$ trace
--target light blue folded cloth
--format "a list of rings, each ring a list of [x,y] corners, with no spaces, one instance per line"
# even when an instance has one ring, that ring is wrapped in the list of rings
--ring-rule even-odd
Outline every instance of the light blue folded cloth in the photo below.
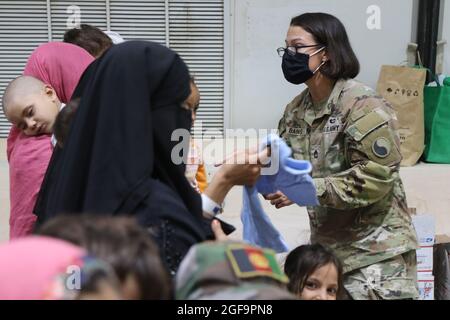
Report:
[[[268,175],[262,175],[258,180],[256,187],[261,194],[266,195],[280,191],[288,197],[288,199],[300,206],[315,206],[319,204],[314,183],[310,173],[312,169],[312,164],[308,161],[300,160],[296,160],[290,157],[292,152],[285,142],[279,137],[275,135],[269,135],[261,146],[261,150],[271,145],[271,163],[277,163],[279,168],[276,174]]]
[[[265,248],[269,248],[278,253],[288,252],[289,248],[285,240],[278,230],[273,225],[268,216],[263,209],[258,197],[258,191],[253,187],[245,187],[243,191],[243,208],[241,214],[241,220],[243,224],[243,239],[250,244],[259,246]]]
[[[272,249],[278,253],[287,252],[289,248],[285,240],[278,230],[274,227],[268,216],[263,209],[258,197],[258,192],[264,195],[277,192],[278,190],[285,194],[290,200],[301,206],[312,206],[318,204],[315,187],[310,174],[312,167],[308,161],[295,160],[290,157],[292,151],[282,139],[275,135],[269,135],[260,146],[260,151],[271,145],[271,165],[275,164],[279,167],[275,174],[267,175],[262,175],[259,179],[255,187],[245,187],[243,191],[243,207],[241,213],[241,218],[243,225],[243,236],[244,240],[254,245]]]

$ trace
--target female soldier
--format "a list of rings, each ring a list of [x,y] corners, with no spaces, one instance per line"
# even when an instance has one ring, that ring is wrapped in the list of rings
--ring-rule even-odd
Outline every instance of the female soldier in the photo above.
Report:
[[[371,89],[354,80],[359,72],[359,63],[352,49],[344,26],[335,16],[322,13],[307,13],[292,19],[286,38],[286,48],[279,48],[278,52],[283,59],[282,67],[285,78],[293,84],[306,84],[308,88],[288,105],[279,124],[280,134],[291,147],[295,158],[309,160],[313,166],[313,175],[320,205],[308,208],[312,242],[331,247],[344,264],[344,286],[352,299],[415,299],[418,295],[416,281],[416,256],[417,240],[407,209],[405,194],[399,172],[401,157],[399,150],[399,139],[395,127],[396,117],[391,106]],[[265,196],[278,208],[293,204],[281,192]]]

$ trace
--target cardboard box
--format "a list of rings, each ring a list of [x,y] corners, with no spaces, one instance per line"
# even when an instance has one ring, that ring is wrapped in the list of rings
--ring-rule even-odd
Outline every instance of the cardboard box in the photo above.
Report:
[[[430,273],[430,275],[433,271],[433,246],[429,246],[427,247],[420,247],[417,251],[417,271],[420,273]]]
[[[434,279],[433,275],[429,274],[420,274],[419,273],[418,278],[419,299],[420,300],[434,300]]]
[[[446,234],[438,234],[440,235],[436,235],[435,244],[439,244],[450,243],[450,236]]]
[[[417,215],[412,217],[413,224],[415,228],[420,247],[424,247],[433,246],[435,242],[435,218],[430,215]]]

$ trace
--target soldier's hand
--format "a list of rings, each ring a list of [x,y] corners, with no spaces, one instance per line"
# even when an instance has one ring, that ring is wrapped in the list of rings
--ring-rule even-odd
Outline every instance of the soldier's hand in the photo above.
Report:
[[[286,197],[282,192],[278,191],[278,192],[271,194],[266,195],[263,197],[267,200],[270,200],[270,203],[276,207],[278,209],[292,205],[295,202],[293,202]]]

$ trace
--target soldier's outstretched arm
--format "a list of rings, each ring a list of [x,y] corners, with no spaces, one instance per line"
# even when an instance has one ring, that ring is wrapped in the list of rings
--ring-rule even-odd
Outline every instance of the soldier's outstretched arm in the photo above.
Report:
[[[349,163],[350,169],[334,175],[323,178],[315,179],[320,205],[341,209],[361,208],[374,204],[388,195],[394,187],[395,177],[398,173],[401,160],[400,147],[400,142],[394,125],[392,116],[381,107],[368,112],[354,115],[346,130],[345,147],[346,159]]]

